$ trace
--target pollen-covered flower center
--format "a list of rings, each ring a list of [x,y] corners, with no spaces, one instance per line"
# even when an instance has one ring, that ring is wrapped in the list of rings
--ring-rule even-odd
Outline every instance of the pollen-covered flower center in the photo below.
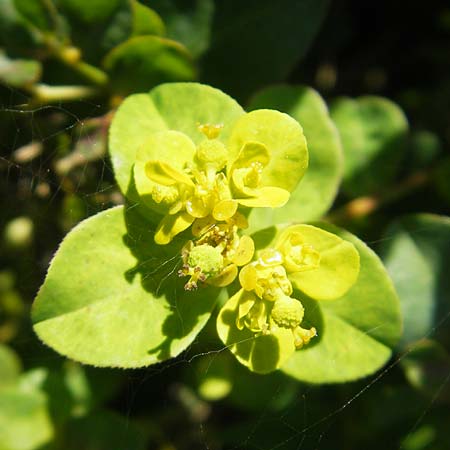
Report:
[[[305,242],[302,236],[298,233],[292,233],[280,246],[280,250],[283,255],[284,264],[288,272],[299,272],[318,268],[320,264],[320,254],[312,245]]]
[[[252,259],[254,251],[254,242],[249,236],[239,236],[238,230],[247,226],[246,218],[237,212],[234,216],[222,223],[217,223],[212,216],[196,220],[192,227],[193,234],[198,238],[194,241],[189,241],[182,251],[183,257],[183,267],[179,272],[179,276],[191,276],[185,287],[188,291],[197,288],[199,281],[218,286],[225,286],[231,283],[236,277],[238,273],[238,267],[246,264]]]
[[[274,321],[278,326],[286,328],[291,328],[293,329],[300,325],[303,319],[304,313],[304,309],[302,305],[299,301],[288,296],[282,296],[284,297],[279,297],[277,301],[275,302],[271,312],[271,316]]]
[[[294,348],[300,348],[309,342],[316,334],[315,328],[305,329],[300,326],[304,316],[304,309],[302,304],[298,299],[291,297],[293,290],[292,284],[288,278],[285,266],[285,257],[281,252],[275,249],[268,249],[261,253],[257,260],[245,266],[240,272],[239,279],[244,292],[242,296],[235,325],[240,329],[244,327],[255,333],[269,334],[280,328],[291,330]],[[294,249],[294,255],[302,259],[301,249]]]
[[[223,265],[223,257],[221,253],[219,248],[212,247],[209,245],[205,244],[193,248],[189,253],[188,260],[188,265],[193,268],[201,271],[206,277],[214,276],[220,271]]]

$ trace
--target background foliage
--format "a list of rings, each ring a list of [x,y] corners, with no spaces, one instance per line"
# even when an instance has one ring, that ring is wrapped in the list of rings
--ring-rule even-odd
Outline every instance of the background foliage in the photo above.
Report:
[[[234,448],[282,449],[319,448],[378,449],[381,445],[409,450],[447,449],[450,393],[449,273],[450,235],[449,209],[450,205],[450,66],[448,56],[450,40],[450,10],[446,2],[430,1],[426,8],[385,1],[371,7],[356,1],[294,0],[271,1],[205,0],[38,0],[4,0],[0,2],[0,189],[1,193],[0,290],[0,450],[117,449],[211,449]],[[334,203],[326,219],[350,230],[381,255],[397,289],[404,318],[404,333],[393,357],[381,371],[361,381],[338,385],[302,384],[280,372],[264,376],[252,374],[233,360],[217,340],[212,321],[179,358],[143,370],[123,371],[82,366],[62,358],[39,343],[30,326],[30,306],[45,275],[50,260],[63,236],[82,219],[124,201],[114,180],[106,150],[107,132],[115,109],[127,93],[145,92],[161,82],[198,80],[224,90],[248,109],[271,106],[294,115],[304,126],[323,159],[313,160],[300,195],[319,195],[314,186],[328,184],[315,206],[294,211],[303,220],[317,220]],[[250,219],[255,229],[269,218],[256,215]],[[343,154],[342,164],[332,163],[329,155]]]

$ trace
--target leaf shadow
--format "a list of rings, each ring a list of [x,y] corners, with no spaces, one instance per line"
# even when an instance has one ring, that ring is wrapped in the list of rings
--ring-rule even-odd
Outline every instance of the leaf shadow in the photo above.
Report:
[[[131,284],[138,275],[143,289],[149,293],[149,301],[165,302],[168,313],[162,325],[161,334],[165,337],[157,346],[148,349],[148,354],[156,354],[157,360],[161,361],[177,355],[182,349],[175,348],[177,342],[189,336],[198,324],[200,317],[210,312],[214,305],[220,290],[212,287],[200,287],[195,293],[184,290],[186,279],[178,277],[178,270],[182,265],[181,252],[183,247],[190,238],[188,231],[179,235],[168,245],[159,245],[154,242],[155,222],[155,215],[142,205],[136,203],[124,205],[124,217],[127,231],[122,240],[136,259],[136,264],[124,273],[124,278]],[[130,181],[129,192],[135,190],[134,181]],[[152,221],[147,220],[149,215],[154,217]]]

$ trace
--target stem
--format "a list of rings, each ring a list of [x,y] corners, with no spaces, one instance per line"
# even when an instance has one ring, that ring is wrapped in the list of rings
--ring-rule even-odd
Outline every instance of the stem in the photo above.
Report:
[[[387,205],[392,203],[426,184],[431,179],[431,172],[425,172],[421,171],[411,175],[396,186],[377,195],[359,197],[349,202],[328,215],[326,218],[329,221],[337,224],[344,223],[368,216],[377,210]]]
[[[53,28],[55,32],[60,38],[64,38],[64,30],[61,18],[56,7],[55,6],[52,0],[40,0],[42,4],[47,11],[49,15],[52,22]]]
[[[50,103],[72,101],[80,100],[100,95],[102,91],[97,88],[85,86],[51,86],[44,84],[38,84],[31,87],[30,90],[33,96],[33,100],[37,103]]]
[[[46,36],[45,43],[54,56],[58,58],[62,62],[69,67],[97,86],[105,86],[108,82],[108,75],[100,69],[81,60],[81,51],[75,47],[62,45],[51,36]]]

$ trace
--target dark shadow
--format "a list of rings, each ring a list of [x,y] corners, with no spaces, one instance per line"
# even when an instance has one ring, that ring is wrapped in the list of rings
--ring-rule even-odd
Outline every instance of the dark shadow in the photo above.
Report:
[[[304,318],[301,324],[302,328],[308,329],[315,326],[317,332],[317,336],[315,337],[308,343],[307,348],[310,348],[314,346],[319,344],[325,332],[326,332],[324,323],[323,316],[319,302],[308,297],[304,294],[297,290],[295,290],[291,296],[301,301],[304,308],[305,312]]]
[[[244,360],[249,361],[256,372],[265,373],[273,371],[277,366],[279,360],[280,354],[279,344],[276,338],[272,335],[261,335],[257,336],[251,331],[244,327],[241,331],[235,326],[237,311],[232,311],[228,310],[223,313],[222,318],[223,322],[229,327],[229,332],[226,343],[227,346],[235,345],[235,354]]]
[[[175,339],[181,339],[189,334],[194,328],[200,316],[211,311],[221,289],[202,285],[196,292],[185,291],[184,285],[188,279],[178,277],[178,270],[181,266],[181,249],[191,237],[190,230],[177,236],[169,245],[157,245],[154,241],[154,234],[157,224],[162,218],[140,203],[125,204],[124,215],[127,231],[122,240],[136,259],[136,264],[128,269],[123,275],[130,284],[139,274],[142,286],[149,294],[149,302],[162,297],[167,301],[170,313],[165,320],[162,327],[162,332],[165,338],[158,347],[148,349],[149,354],[157,354],[158,360],[163,360],[173,356],[171,352],[171,345]],[[128,193],[135,199],[136,192],[132,175]],[[148,216],[152,216],[153,222],[148,221]]]
[[[251,236],[255,244],[255,251],[260,250],[265,248],[269,246],[274,239],[277,233],[277,228],[274,226],[270,226],[272,227],[265,228],[254,233]]]

